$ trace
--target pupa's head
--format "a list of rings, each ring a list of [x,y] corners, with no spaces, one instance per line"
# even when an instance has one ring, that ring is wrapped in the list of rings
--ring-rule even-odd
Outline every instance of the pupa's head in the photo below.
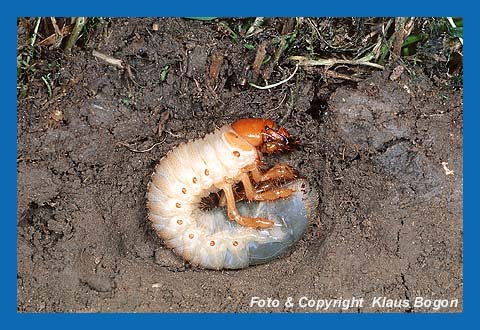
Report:
[[[247,142],[258,149],[260,152],[270,154],[276,152],[290,150],[294,148],[298,145],[298,141],[290,136],[289,132],[284,127],[276,127],[275,123],[271,119],[253,118],[245,118],[237,121],[231,125],[232,129]]]

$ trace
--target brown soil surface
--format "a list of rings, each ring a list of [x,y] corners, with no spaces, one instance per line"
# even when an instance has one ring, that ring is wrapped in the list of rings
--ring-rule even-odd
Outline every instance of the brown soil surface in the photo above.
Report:
[[[331,85],[302,69],[288,83],[268,91],[258,90],[244,84],[256,53],[228,37],[213,24],[189,19],[111,20],[108,24],[99,24],[85,47],[74,49],[71,57],[58,57],[53,96],[49,98],[45,86],[31,84],[28,94],[18,105],[18,311],[243,311],[315,311],[316,308],[282,307],[288,296],[296,302],[303,296],[313,299],[364,298],[364,306],[346,311],[429,311],[433,309],[410,306],[386,308],[370,305],[374,297],[414,301],[415,297],[435,299],[459,299],[458,307],[443,308],[439,311],[463,311],[463,232],[462,221],[463,157],[462,140],[463,90],[443,87],[419,72],[404,73],[392,82],[388,68],[358,83]],[[202,136],[220,126],[243,117],[269,117],[281,123],[303,142],[301,148],[282,157],[318,188],[320,193],[319,222],[311,224],[303,238],[288,255],[269,263],[237,271],[209,271],[193,268],[164,247],[147,222],[145,203],[146,187],[156,162],[178,143]],[[94,57],[92,49],[123,60],[131,69],[131,75]],[[250,307],[250,299],[256,296],[281,300],[280,308]],[[291,64],[281,72],[274,71],[269,81],[279,81],[294,71]],[[217,79],[211,77],[211,63],[223,57]],[[170,111],[160,136],[157,132],[162,113]],[[170,68],[164,82],[160,76],[167,64]],[[152,29],[153,23],[160,24],[157,32]]]

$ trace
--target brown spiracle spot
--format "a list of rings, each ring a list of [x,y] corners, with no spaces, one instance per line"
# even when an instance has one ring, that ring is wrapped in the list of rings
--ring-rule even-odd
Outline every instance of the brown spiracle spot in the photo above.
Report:
[[[181,204],[177,202],[176,204],[175,204],[177,208],[181,208]]]
[[[183,220],[179,219],[178,221],[177,219],[177,224],[180,225],[184,224],[183,223]]]
[[[193,239],[194,238],[194,234],[190,233],[192,234],[189,234],[188,238],[189,236],[189,239]]]
[[[195,185],[197,182],[197,178],[195,177],[193,177],[192,181]]]
[[[182,193],[185,194],[187,193],[187,190],[184,186],[182,189]]]
[[[205,175],[208,176],[209,174],[209,170],[207,169],[205,169]]]
[[[233,246],[238,246],[238,241],[234,241],[233,244]]]
[[[214,241],[210,241],[210,246],[215,246],[215,242]]]
[[[234,152],[233,150],[233,155],[237,157],[240,157],[240,152],[235,150]]]

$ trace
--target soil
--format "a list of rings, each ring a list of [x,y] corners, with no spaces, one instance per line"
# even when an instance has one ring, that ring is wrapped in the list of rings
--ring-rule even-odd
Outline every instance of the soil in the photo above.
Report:
[[[338,83],[333,79],[300,68],[290,81],[269,91],[256,89],[244,82],[256,78],[250,69],[256,54],[218,29],[218,25],[202,21],[179,19],[117,19],[99,23],[83,46],[74,48],[69,58],[49,50],[48,59],[38,61],[39,68],[53,62],[56,66],[51,97],[42,82],[31,80],[27,96],[18,100],[18,181],[17,310],[24,312],[76,311],[243,312],[283,311],[316,312],[315,307],[283,306],[287,298],[332,299],[364,298],[364,304],[353,308],[331,307],[327,312],[418,312],[435,310],[413,304],[417,296],[432,299],[458,299],[458,305],[442,308],[438,311],[463,311],[463,154],[462,143],[463,89],[446,87],[417,67],[392,77],[393,66],[372,74],[358,83]],[[301,140],[301,148],[281,157],[320,189],[319,220],[312,222],[301,241],[285,256],[266,264],[237,271],[211,271],[193,268],[162,245],[147,221],[145,202],[146,187],[157,161],[179,143],[200,137],[218,127],[244,117],[269,117],[280,123]],[[274,70],[269,81],[278,82],[293,73],[293,63]],[[110,64],[92,55],[92,49],[122,60],[126,70]],[[279,299],[280,307],[250,306],[252,297]],[[395,302],[411,301],[401,306],[370,304],[376,296]],[[27,39],[19,26],[19,41]]]

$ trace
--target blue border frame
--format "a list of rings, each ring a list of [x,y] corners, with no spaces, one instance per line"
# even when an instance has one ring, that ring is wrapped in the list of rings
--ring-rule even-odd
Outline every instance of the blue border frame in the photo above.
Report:
[[[87,0],[77,3],[54,0],[47,2],[27,0],[13,4],[13,8],[6,8],[1,20],[3,49],[1,53],[4,73],[2,81],[5,85],[2,91],[5,109],[2,113],[1,134],[3,143],[2,180],[3,224],[7,226],[2,240],[4,269],[1,273],[3,288],[1,303],[2,322],[12,322],[16,328],[68,328],[103,327],[128,328],[148,326],[159,327],[174,327],[192,324],[198,327],[218,325],[230,328],[243,328],[251,325],[265,328],[280,325],[291,327],[318,325],[323,328],[327,326],[381,326],[386,325],[393,328],[404,328],[408,326],[425,326],[439,328],[448,328],[461,326],[475,320],[478,287],[474,265],[477,248],[473,240],[478,232],[478,222],[475,216],[475,189],[478,185],[477,164],[475,155],[476,133],[479,114],[476,110],[478,101],[472,94],[478,70],[475,51],[478,26],[475,22],[478,18],[471,4],[441,0],[437,1],[367,2],[352,1],[342,2],[315,2],[245,1],[228,4],[224,1],[183,1],[180,7],[175,2],[138,5],[138,1],[131,3],[93,1]],[[466,23],[464,53],[472,54],[464,59],[464,98],[466,106],[464,112],[464,179],[464,209],[464,312],[457,314],[347,314],[343,315],[335,314],[21,314],[17,313],[16,290],[16,154],[16,92],[12,88],[16,83],[16,19],[20,16],[92,16],[264,16],[463,16]]]

